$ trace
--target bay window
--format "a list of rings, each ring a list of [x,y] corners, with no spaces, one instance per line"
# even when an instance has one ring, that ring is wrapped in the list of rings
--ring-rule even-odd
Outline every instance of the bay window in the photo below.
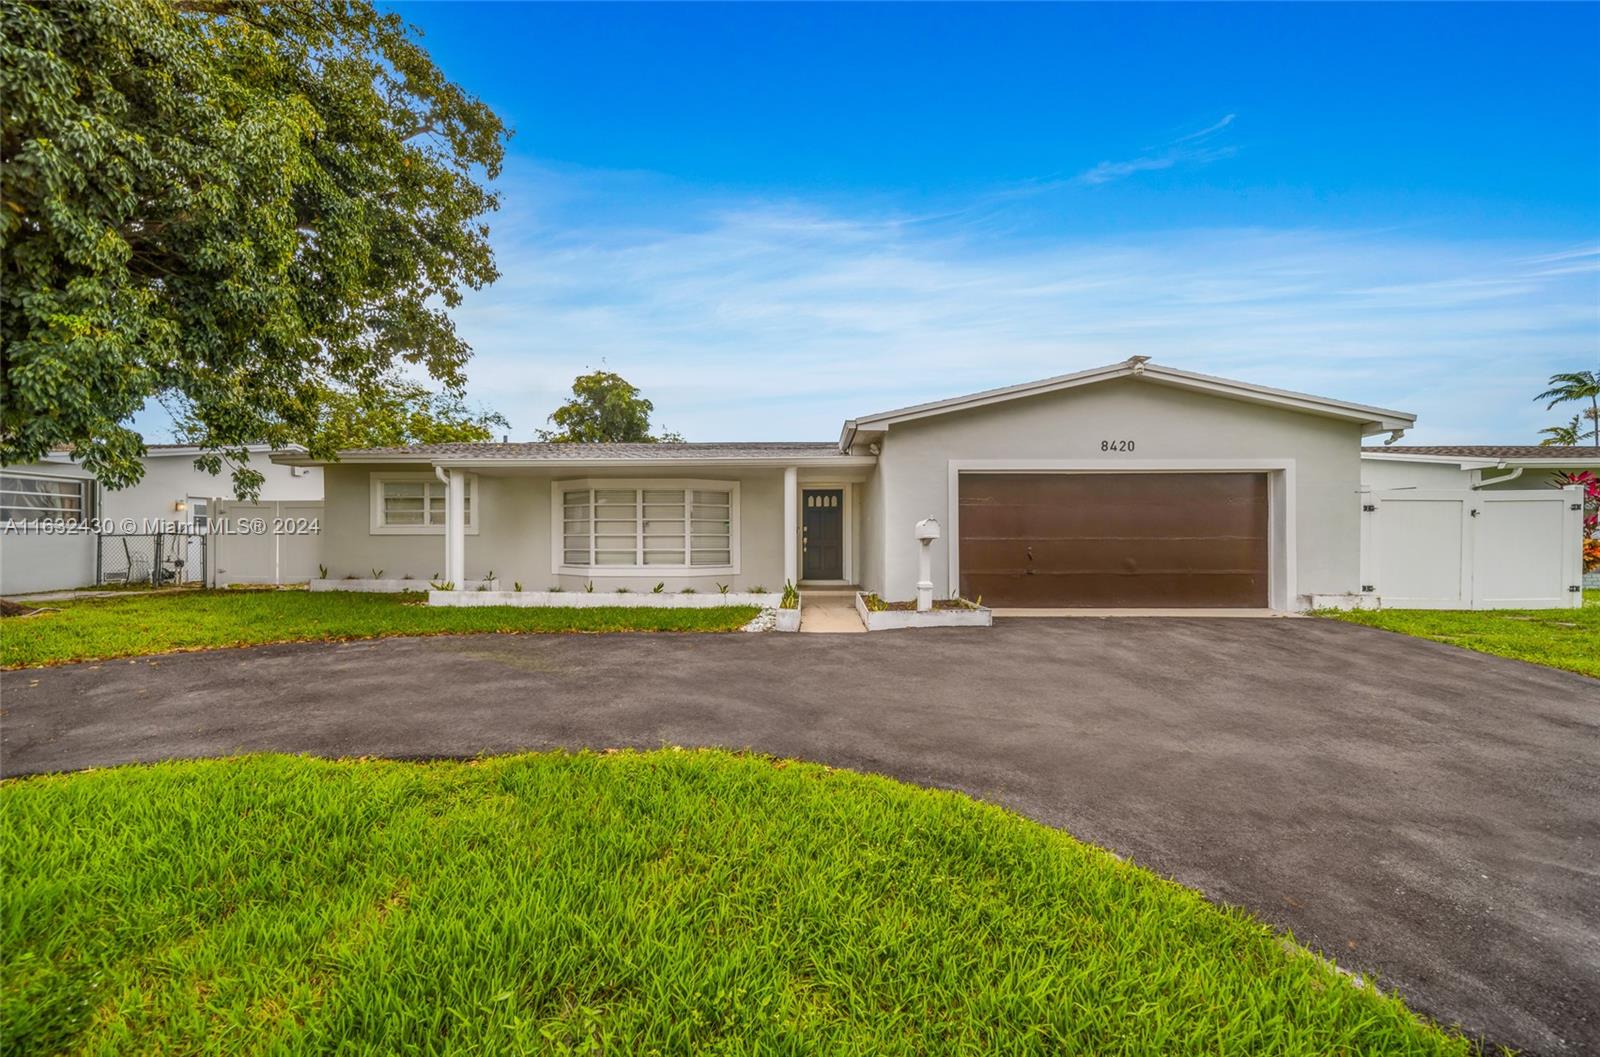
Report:
[[[557,542],[560,567],[602,574],[609,572],[728,572],[737,566],[737,484],[726,482],[683,481],[584,481],[556,483],[554,499],[559,526]]]

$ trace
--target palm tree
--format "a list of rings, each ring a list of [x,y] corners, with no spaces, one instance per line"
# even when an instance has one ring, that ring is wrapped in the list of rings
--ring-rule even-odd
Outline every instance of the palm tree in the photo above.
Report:
[[[1575,446],[1594,436],[1594,429],[1584,429],[1585,420],[1595,422],[1592,410],[1587,410],[1582,414],[1573,416],[1568,424],[1549,427],[1538,431],[1546,437],[1539,442],[1540,446]]]
[[[1600,449],[1600,374],[1591,370],[1552,375],[1548,383],[1551,388],[1535,397],[1536,400],[1548,400],[1547,409],[1552,409],[1559,404],[1574,401],[1588,401],[1592,405],[1584,415],[1597,423],[1594,432],[1583,435],[1592,437],[1596,447]]]

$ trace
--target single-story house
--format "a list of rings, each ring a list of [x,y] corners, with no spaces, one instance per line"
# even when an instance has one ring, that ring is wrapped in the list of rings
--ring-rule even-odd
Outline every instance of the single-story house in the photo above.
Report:
[[[1177,370],[1136,358],[1030,383],[850,418],[835,441],[806,443],[444,444],[345,451],[336,463],[318,464],[301,453],[277,453],[275,462],[324,466],[322,560],[332,577],[405,576],[470,585],[490,576],[525,589],[670,590],[855,584],[891,599],[913,598],[918,577],[917,522],[932,515],[943,529],[932,546],[933,591],[1006,607],[1235,607],[1302,610],[1311,596],[1360,590],[1362,440],[1412,427],[1412,414]]]
[[[172,534],[159,564],[170,566],[174,557],[182,559],[185,579],[205,576],[205,548],[199,540],[213,518],[218,496],[231,496],[232,484],[227,467],[217,476],[196,468],[193,461],[202,451],[193,445],[150,444],[143,459],[144,475],[138,483],[117,491],[101,487],[65,453],[53,453],[40,463],[0,467],[0,593],[15,594],[90,586],[107,573],[113,578],[146,576],[157,562],[154,533]],[[260,502],[318,502],[322,496],[322,472],[319,467],[283,465],[271,461],[269,445],[249,445],[249,467],[263,473]]]

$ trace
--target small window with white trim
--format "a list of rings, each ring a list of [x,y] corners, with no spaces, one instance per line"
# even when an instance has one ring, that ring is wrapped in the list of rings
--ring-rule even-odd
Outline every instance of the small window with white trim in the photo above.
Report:
[[[447,486],[431,473],[372,474],[372,532],[384,534],[442,534],[445,530],[447,515]],[[467,532],[475,534],[476,475],[466,475],[463,502],[464,525]]]
[[[728,571],[736,566],[737,484],[717,482],[596,482],[558,483],[557,500],[560,511],[560,563],[563,567],[599,572]]]

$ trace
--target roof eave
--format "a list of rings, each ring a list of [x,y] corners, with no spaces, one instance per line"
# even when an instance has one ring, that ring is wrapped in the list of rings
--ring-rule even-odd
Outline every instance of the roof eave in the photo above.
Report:
[[[678,468],[691,470],[697,467],[764,469],[778,469],[790,467],[819,467],[852,468],[873,465],[873,457],[830,454],[810,456],[743,458],[598,458],[594,459],[564,458],[514,458],[487,456],[474,457],[415,453],[392,454],[352,456],[335,460],[287,459],[273,461],[288,465],[427,465],[445,468],[481,470],[495,468],[517,469],[576,470],[647,468],[651,469]]]
[[[1498,468],[1508,465],[1506,460],[1487,457],[1477,457],[1434,455],[1400,452],[1367,452],[1363,451],[1360,458],[1378,461],[1408,462],[1458,466],[1462,469],[1475,469]]]
[[[982,407],[1127,377],[1203,392],[1210,392],[1224,397],[1360,423],[1364,436],[1407,430],[1415,425],[1415,415],[1395,410],[1350,403],[1182,371],[1145,362],[1130,361],[1027,383],[883,412],[850,420],[845,426],[854,431],[885,431],[897,423]]]

